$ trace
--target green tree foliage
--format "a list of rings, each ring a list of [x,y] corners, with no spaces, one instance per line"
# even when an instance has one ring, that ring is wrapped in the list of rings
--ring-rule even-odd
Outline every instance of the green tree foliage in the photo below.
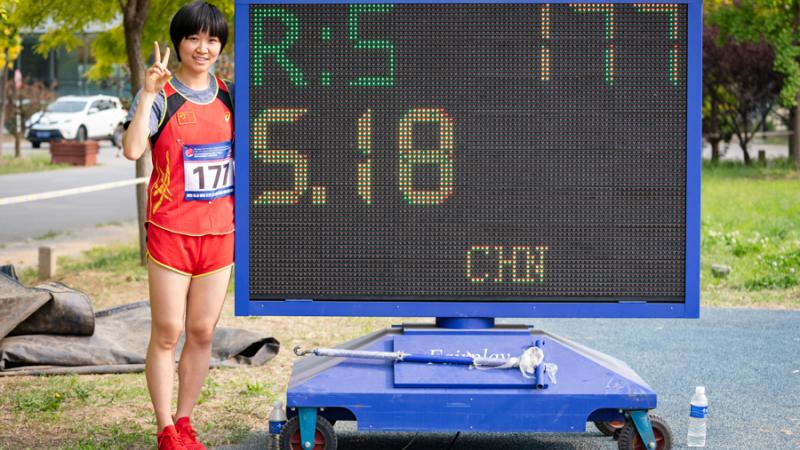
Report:
[[[184,0],[121,0],[117,1],[99,0],[60,0],[56,2],[43,2],[35,0],[14,0],[20,2],[20,20],[27,26],[51,25],[40,38],[36,51],[44,56],[51,50],[61,47],[71,50],[82,43],[80,32],[91,25],[110,24],[109,29],[98,34],[91,48],[96,63],[85,73],[88,78],[98,80],[112,76],[116,67],[121,65],[131,67],[126,47],[125,23],[117,23],[133,2],[147,5],[143,12],[147,16],[139,39],[140,45],[139,50],[143,58],[150,58],[154,41],[169,43],[169,23],[175,12],[188,1]],[[233,1],[206,0],[219,8],[227,18],[231,26],[228,44],[226,50],[231,51],[233,47]],[[139,86],[133,86],[135,93]]]
[[[13,62],[18,56],[22,48],[21,41],[14,13],[17,8],[18,0],[0,0],[0,125],[6,123],[5,116],[6,107],[9,95],[9,83],[5,82],[8,78],[8,71],[13,68]],[[10,87],[14,88],[13,83]]]
[[[723,39],[730,37],[740,41],[757,42],[764,41],[772,47],[774,54],[774,70],[783,75],[784,82],[780,95],[781,104],[787,107],[794,106],[797,101],[797,95],[800,90],[800,0],[738,0],[734,2],[713,2],[707,6],[707,22],[718,28]]]
[[[764,41],[757,42],[735,41],[730,37],[721,39],[716,28],[707,25],[704,29],[703,44],[703,64],[704,68],[703,83],[704,102],[709,106],[704,109],[704,124],[706,136],[713,143],[713,139],[724,138],[726,134],[732,133],[736,135],[743,150],[745,163],[750,164],[751,160],[748,145],[755,132],[762,128],[770,111],[779,100],[783,79],[781,74],[773,70],[774,53],[771,47]]]
[[[792,109],[788,122],[795,133],[790,140],[789,153],[796,167],[800,168],[800,39],[800,0],[708,0],[705,5],[707,17],[706,22],[718,28],[723,38],[731,37],[739,41],[759,42],[763,40],[774,50],[774,70],[783,76],[783,87],[780,93],[780,105]]]
[[[13,13],[16,8],[17,0],[0,0],[0,65],[5,69],[10,69],[13,62],[17,57],[22,48],[21,43],[21,38],[19,34],[17,25],[13,19]]]

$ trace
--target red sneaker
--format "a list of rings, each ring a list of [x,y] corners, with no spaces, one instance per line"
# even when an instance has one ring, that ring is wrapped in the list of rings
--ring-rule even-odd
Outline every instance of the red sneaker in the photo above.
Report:
[[[175,427],[181,438],[187,450],[206,450],[206,447],[196,439],[197,434],[192,426],[188,417],[180,417],[175,423]]]
[[[186,450],[186,448],[181,437],[176,429],[174,425],[167,425],[161,432],[157,434],[158,450]]]

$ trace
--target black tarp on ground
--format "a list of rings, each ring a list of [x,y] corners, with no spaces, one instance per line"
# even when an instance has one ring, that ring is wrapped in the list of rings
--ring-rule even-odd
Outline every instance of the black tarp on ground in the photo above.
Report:
[[[149,302],[143,301],[93,313],[89,299],[85,294],[59,283],[46,283],[33,288],[25,287],[9,275],[0,270],[0,376],[15,375],[70,373],[113,373],[142,371],[150,332],[150,315]],[[279,349],[279,342],[274,338],[246,330],[218,327],[215,332],[212,347],[211,367],[264,364],[275,356]],[[180,355],[183,345],[183,335],[176,350],[176,360]]]

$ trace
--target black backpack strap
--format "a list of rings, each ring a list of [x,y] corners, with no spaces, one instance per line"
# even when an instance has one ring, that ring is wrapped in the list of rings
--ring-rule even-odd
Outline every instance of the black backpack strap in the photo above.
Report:
[[[217,89],[217,97],[232,113],[234,112],[233,105],[230,93],[227,88],[227,83],[223,80],[221,78],[217,78],[217,83],[221,83],[225,86],[225,90],[221,89]]]
[[[183,105],[188,100],[177,92],[174,92],[166,99],[165,112],[161,120],[157,131],[150,139],[151,148],[155,148],[155,145],[170,119]]]

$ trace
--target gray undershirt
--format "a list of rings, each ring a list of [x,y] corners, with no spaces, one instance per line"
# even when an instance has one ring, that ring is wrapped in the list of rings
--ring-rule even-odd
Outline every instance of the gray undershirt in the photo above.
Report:
[[[198,90],[194,90],[186,86],[174,77],[170,81],[177,91],[193,103],[204,104],[210,103],[214,98],[217,91],[217,82],[215,77],[209,73],[210,81],[209,85],[206,89]],[[164,111],[165,105],[165,98],[162,89],[155,97],[149,119],[149,136],[153,136],[158,130],[158,125]],[[125,125],[127,129],[128,124],[132,121],[140,101],[142,88],[136,95],[129,110]],[[233,101],[234,89],[233,82],[225,81],[232,101]]]

